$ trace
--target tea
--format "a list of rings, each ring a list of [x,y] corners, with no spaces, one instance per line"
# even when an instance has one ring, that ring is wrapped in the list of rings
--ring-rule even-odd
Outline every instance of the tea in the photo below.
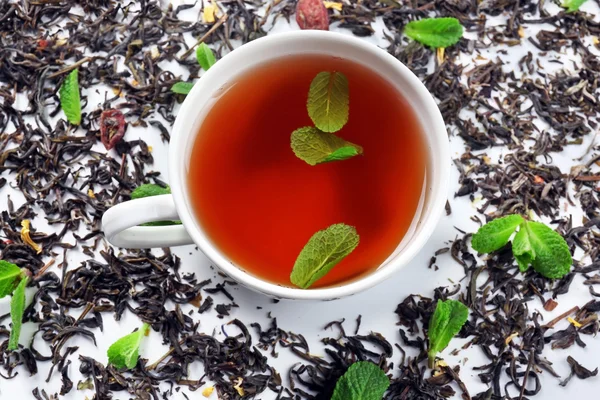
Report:
[[[368,68],[348,60],[322,55],[292,56],[264,64],[236,78],[233,84],[216,99],[200,128],[192,153],[188,176],[190,196],[197,218],[210,239],[235,265],[260,278],[281,285],[290,286],[290,272],[300,251],[315,232],[340,222],[356,227],[360,240],[359,247],[311,287],[325,287],[348,282],[372,271],[390,256],[406,234],[418,207],[425,177],[427,152],[420,126],[411,108],[393,86]],[[307,96],[312,79],[321,71],[338,71],[348,77],[350,108],[348,123],[335,135],[364,147],[364,154],[347,160],[310,166],[295,156],[290,147],[290,134],[298,128],[313,125],[306,108]]]

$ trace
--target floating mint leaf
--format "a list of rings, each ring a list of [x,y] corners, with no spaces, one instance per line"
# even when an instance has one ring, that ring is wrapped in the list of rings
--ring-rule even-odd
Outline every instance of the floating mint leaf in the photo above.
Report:
[[[428,332],[429,344],[428,356],[429,360],[429,367],[433,369],[436,355],[447,347],[451,339],[457,334],[468,319],[468,308],[461,302],[453,300],[448,300],[444,301],[438,300],[435,311],[430,319]]]
[[[196,50],[196,57],[198,62],[202,69],[207,71],[216,63],[216,59],[214,53],[205,43],[201,43]]]
[[[390,383],[389,379],[381,368],[372,362],[366,361],[359,361],[351,365],[346,372],[337,382],[331,400],[381,400]]]
[[[314,234],[309,240],[300,253],[294,265],[290,278],[292,283],[301,288],[306,289],[319,279],[326,275],[331,269],[356,248],[359,242],[359,236],[354,227],[339,223],[331,226]]]
[[[322,163],[347,159],[363,153],[362,147],[346,141],[331,133],[323,132],[314,127],[304,127],[294,131],[291,136],[291,147],[296,156],[312,166]]]
[[[515,236],[513,240],[512,247],[512,251],[515,258],[519,266],[520,272],[525,272],[529,267],[532,261],[536,257],[530,241],[527,231],[524,227],[527,222],[525,221],[520,225],[520,229]]]
[[[164,187],[154,184],[143,184],[133,190],[131,194],[131,199],[135,199],[153,196],[167,194],[171,193],[170,187]]]
[[[582,4],[586,2],[588,0],[563,0],[561,4],[562,7],[567,9],[567,12],[574,12],[578,11]]]
[[[10,305],[10,312],[12,324],[7,350],[15,350],[18,348],[23,316],[25,308],[26,296],[25,291],[29,278],[25,276],[19,283],[15,290],[14,290]]]
[[[190,92],[194,85],[194,83],[184,82],[177,82],[171,87],[171,91],[178,94],[182,94],[186,95]]]
[[[20,268],[13,264],[4,260],[0,260],[0,299],[8,295],[13,292],[18,283],[22,273]]]
[[[569,272],[573,263],[571,254],[568,246],[564,238],[558,233],[549,227],[542,223],[533,221],[527,221],[521,229],[525,230],[529,239],[533,253],[532,265],[536,271],[547,278],[556,279],[561,278]]]
[[[60,105],[69,122],[74,125],[79,125],[81,122],[81,106],[79,89],[78,78],[78,70],[76,69],[66,76],[59,90]]]
[[[137,363],[139,355],[139,348],[142,340],[149,328],[149,324],[144,323],[140,329],[119,339],[110,346],[107,352],[109,363],[118,368],[124,368],[131,369],[135,367]]]
[[[341,72],[320,72],[312,81],[310,87],[307,104],[308,114],[317,128],[324,132],[335,132],[341,129],[348,121],[349,107],[349,91],[347,78]]]
[[[524,221],[521,216],[515,214],[493,220],[481,227],[472,237],[472,248],[480,253],[489,253],[498,250],[507,244],[511,236],[519,225]]]
[[[442,18],[428,18],[410,22],[404,27],[404,33],[412,39],[427,46],[434,48],[444,48],[455,44],[459,41],[463,34],[463,28],[458,19],[450,17]]]

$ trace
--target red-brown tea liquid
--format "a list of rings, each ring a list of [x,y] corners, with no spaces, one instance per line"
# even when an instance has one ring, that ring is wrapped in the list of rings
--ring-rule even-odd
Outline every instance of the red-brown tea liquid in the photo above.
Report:
[[[420,126],[409,105],[389,83],[367,68],[350,61],[328,56],[311,55],[285,58],[261,66],[237,78],[234,84],[217,100],[200,128],[193,150],[188,180],[192,203],[197,217],[210,239],[235,265],[260,278],[286,286],[292,286],[289,277],[298,254],[314,233],[332,224],[342,222],[356,227],[361,239],[357,249],[311,287],[323,287],[344,283],[374,270],[393,252],[409,228],[419,203],[425,174],[427,152]],[[307,114],[306,103],[311,80],[321,71],[340,71],[348,77],[350,106],[348,123],[335,134],[364,148],[364,155],[341,161],[310,166],[295,156],[290,147],[290,135],[296,128],[314,125]]]

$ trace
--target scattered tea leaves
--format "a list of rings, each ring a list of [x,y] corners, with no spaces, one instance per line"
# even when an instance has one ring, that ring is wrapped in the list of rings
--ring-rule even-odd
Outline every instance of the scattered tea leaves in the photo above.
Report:
[[[323,132],[316,128],[312,127],[304,127],[294,131],[291,136],[291,147],[296,156],[307,163],[313,166],[322,163],[344,160],[363,153],[362,147],[344,140],[331,133]]]
[[[62,109],[70,123],[74,125],[79,125],[81,122],[81,107],[78,78],[78,70],[76,69],[66,76],[59,91],[60,103]]]
[[[354,250],[359,243],[359,236],[354,227],[341,223],[332,225],[325,229],[317,232],[311,237],[300,253],[294,265],[290,278],[292,283],[297,286],[304,289],[308,288],[316,281],[324,276],[337,264]]]
[[[495,219],[484,225],[472,236],[472,245],[473,249],[481,253],[489,253],[497,250],[505,246],[516,229],[524,220],[521,216],[516,214]]]
[[[144,323],[141,328],[134,332],[119,339],[109,347],[107,352],[109,363],[118,368],[122,368],[133,369],[137,363],[139,355],[139,348],[142,340],[149,328],[149,324]]]
[[[379,366],[369,361],[359,361],[351,365],[343,376],[337,381],[333,395],[331,400],[381,400],[383,395],[390,385],[390,380]]]
[[[15,350],[18,348],[23,316],[24,314],[26,299],[25,289],[28,283],[29,279],[28,277],[24,277],[19,283],[13,293],[10,306],[10,312],[12,324],[8,346],[8,350]]]
[[[405,34],[412,39],[427,46],[434,48],[444,48],[455,44],[459,41],[463,34],[463,28],[458,19],[451,17],[445,17],[443,18],[428,18],[409,22],[404,29]]]
[[[196,50],[196,57],[198,62],[202,69],[207,71],[216,63],[216,59],[214,54],[212,50],[205,43],[201,43]]]
[[[447,301],[438,300],[435,310],[429,322],[428,336],[429,340],[429,345],[428,356],[430,368],[433,368],[436,355],[447,347],[451,339],[457,334],[468,319],[469,309],[461,302],[454,300],[445,300]]]
[[[562,7],[567,9],[567,12],[574,12],[578,11],[582,4],[586,2],[588,0],[563,0],[561,4]]]
[[[21,269],[14,264],[0,259],[0,299],[8,295],[13,292],[18,283],[19,279],[21,276]]]
[[[310,117],[317,128],[324,132],[335,132],[341,129],[348,121],[349,109],[349,92],[348,81],[345,75],[339,72],[325,72],[318,73],[311,83],[308,97],[307,106],[308,112]]]
[[[171,91],[178,94],[182,94],[186,95],[190,92],[194,85],[194,83],[184,82],[177,82],[171,87]]]

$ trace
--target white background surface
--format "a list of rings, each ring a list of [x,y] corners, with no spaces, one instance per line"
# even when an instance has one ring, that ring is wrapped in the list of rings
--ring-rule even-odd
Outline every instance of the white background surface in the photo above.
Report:
[[[328,322],[346,317],[347,331],[353,331],[356,317],[362,313],[361,333],[372,331],[381,332],[391,343],[400,342],[394,311],[398,303],[411,293],[432,297],[434,287],[453,284],[448,280],[465,285],[460,279],[464,276],[462,267],[453,261],[448,253],[438,257],[438,271],[426,268],[430,258],[437,249],[447,246],[459,234],[454,227],[467,231],[475,231],[476,225],[467,217],[476,213],[475,205],[466,198],[453,198],[458,186],[458,172],[452,164],[447,167],[452,169],[451,187],[448,194],[453,211],[451,216],[442,218],[436,231],[424,249],[414,261],[391,279],[372,289],[352,297],[332,302],[298,302],[282,301],[276,305],[262,295],[251,292],[239,286],[231,290],[240,309],[232,309],[232,318],[238,318],[247,324],[258,320],[264,327],[268,322],[265,315],[270,310],[281,328],[304,334],[310,344],[312,354],[322,354],[319,338],[338,335],[336,331],[323,331],[323,326]],[[69,342],[69,346],[80,345],[79,353],[106,363],[106,349],[117,339],[140,325],[138,318],[126,312],[123,320],[117,324],[108,314],[104,316],[104,333],[96,330],[97,347],[90,341],[78,337]],[[48,394],[58,393],[61,383],[59,373],[55,371],[49,383],[45,382],[50,363],[38,363],[39,373],[30,377],[22,368],[14,380],[0,379],[0,399],[32,398],[31,391],[34,387],[44,388]],[[541,376],[543,388],[537,399],[557,400],[572,396],[584,398],[597,398],[597,391],[600,387],[600,377],[582,381],[574,377],[565,389],[558,385],[559,380],[544,372]],[[567,350],[552,350],[547,346],[544,354],[563,378],[570,372],[565,358],[570,354],[591,370],[600,364],[600,340],[581,335],[588,346],[584,349],[575,345]],[[472,395],[487,389],[471,368],[487,362],[477,347],[462,351],[455,357],[449,356],[450,351],[463,345],[463,340],[454,339],[442,355],[450,365],[460,363],[462,377]],[[141,138],[152,146],[155,159],[154,169],[159,171],[167,178],[167,147],[161,143],[158,131],[152,128],[134,128],[129,126],[125,139],[130,140]],[[559,305],[552,314],[545,312],[537,301],[529,304],[544,315],[545,320],[550,320],[575,305],[581,305],[590,300],[587,287],[581,284],[581,277],[576,277],[569,293],[558,298]],[[215,276],[215,272],[207,267],[211,264],[192,246],[176,248],[174,252],[182,258],[182,272],[194,271],[200,280]],[[589,135],[581,146],[571,146],[562,154],[553,154],[554,161],[566,174],[572,166],[582,163],[574,160],[584,153],[593,135]],[[153,331],[142,346],[141,355],[152,362],[169,350],[161,344],[161,335]],[[215,312],[193,317],[200,320],[200,331],[217,335],[222,338],[221,325],[229,319],[218,320]],[[505,63],[505,71],[516,69],[516,63],[526,52],[536,50],[524,39],[522,46],[510,48],[508,56],[502,56]],[[76,385],[81,378],[75,355],[69,372],[75,386],[65,399],[82,399],[93,395],[93,391],[76,391]],[[287,369],[299,360],[285,349],[280,349],[279,358],[271,362],[284,377],[287,373]],[[0,208],[6,209],[6,196],[8,192],[18,208],[22,200],[18,192],[7,187],[0,192]],[[373,25],[377,32],[376,36],[364,39],[382,47],[387,45],[382,34],[385,24],[380,20]],[[451,136],[452,156],[457,157],[465,151],[462,139]],[[572,214],[575,225],[581,224],[581,211],[565,203],[566,214]],[[88,110],[97,107],[103,98],[88,90]],[[70,268],[76,267],[86,256],[70,251],[68,258]],[[22,344],[27,344],[35,327],[30,323],[25,325],[21,340]],[[281,19],[270,34],[297,28],[294,21],[291,27]],[[194,20],[198,18],[198,7],[180,13],[180,18]],[[198,379],[202,374],[202,366],[196,363],[189,379]],[[169,68],[186,80],[187,74],[174,63],[168,63]],[[0,315],[9,312],[9,299],[0,299]],[[495,58],[498,47],[480,52],[485,58]],[[596,3],[588,2],[581,9],[598,13]],[[120,399],[131,398],[126,392],[116,392],[113,398]],[[270,399],[276,397],[268,390],[257,398]],[[43,220],[39,216],[35,221],[36,227],[44,231]],[[192,398],[203,398],[200,391],[186,393]],[[503,24],[506,19],[504,15],[489,23]],[[551,3],[546,6],[551,13],[557,12],[557,7]],[[37,340],[36,344],[45,355],[43,340]],[[225,298],[217,294],[214,303],[226,302]],[[562,321],[555,329],[565,329],[567,322]],[[400,356],[397,351],[392,359],[397,365]],[[501,148],[495,150],[495,158],[504,152]],[[525,36],[536,34],[528,29]],[[217,399],[216,390],[210,398]],[[179,393],[172,398],[184,398]],[[30,289],[28,301],[34,292]],[[548,128],[540,123],[542,129]]]

